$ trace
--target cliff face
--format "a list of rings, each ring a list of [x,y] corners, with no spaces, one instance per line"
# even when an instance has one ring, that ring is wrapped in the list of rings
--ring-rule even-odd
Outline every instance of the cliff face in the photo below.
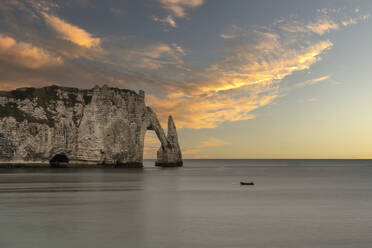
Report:
[[[158,153],[157,165],[166,166],[182,166],[182,158],[174,122],[170,116],[168,127],[168,136],[166,136],[155,114],[150,107],[145,106],[145,96],[143,90],[138,94],[133,91],[106,87],[108,86],[98,87],[88,90],[84,90],[54,86],[36,89],[32,88],[26,88],[8,92],[0,92],[0,163],[6,164],[13,163],[22,164],[35,163],[56,165],[60,164],[71,165],[104,165],[127,166],[142,166],[143,158],[144,138],[147,130],[154,130],[161,143]]]

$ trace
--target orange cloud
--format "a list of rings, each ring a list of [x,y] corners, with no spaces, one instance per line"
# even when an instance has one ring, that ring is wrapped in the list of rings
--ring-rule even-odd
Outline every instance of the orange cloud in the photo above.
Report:
[[[285,32],[292,33],[306,33],[311,35],[313,33],[317,34],[321,36],[328,32],[332,30],[336,30],[343,26],[344,27],[359,23],[359,22],[368,20],[369,16],[368,14],[361,14],[358,9],[348,14],[345,10],[337,9],[322,9],[318,11],[318,16],[314,19],[306,22],[292,17],[285,19],[280,19],[274,22],[271,28],[277,28]]]
[[[46,23],[50,25],[55,31],[61,35],[62,39],[72,42],[80,46],[88,48],[94,48],[99,47],[101,42],[100,38],[96,38],[91,35],[93,34],[88,33],[88,32],[81,28],[71,24],[55,16],[42,12],[42,14],[45,19]]]
[[[193,8],[201,6],[204,2],[204,0],[156,0],[159,1],[163,6],[163,7],[169,10],[177,17],[184,17],[186,16],[186,12],[185,9],[190,7]]]
[[[333,29],[338,29],[339,27],[340,26],[336,23],[330,20],[323,18],[325,19],[320,19],[315,22],[311,22],[307,25],[307,29],[311,31],[320,35],[322,35],[326,32]]]
[[[18,42],[14,39],[10,37],[0,34],[0,59],[13,64],[31,69],[37,69],[49,67],[63,64],[62,58],[54,56],[47,51],[41,48],[35,46],[29,43],[23,42]]]
[[[357,24],[357,23],[362,21],[366,21],[368,20],[370,16],[369,14],[364,14],[366,15],[360,15],[356,17],[352,17],[346,20],[342,21],[342,25],[345,26],[354,25],[352,24]],[[355,12],[358,13],[359,13],[359,9],[358,11]]]
[[[299,83],[295,85],[296,88],[303,87],[305,86],[317,84],[321,82],[329,79],[330,77],[331,79],[331,75],[328,75],[320,77],[314,79],[308,80],[304,82]]]
[[[161,120],[166,120],[167,113],[171,113],[177,121],[176,125],[181,128],[185,127],[197,129],[204,128],[215,128],[221,123],[227,121],[234,121],[251,119],[255,116],[249,113],[258,108],[266,105],[272,102],[278,95],[276,91],[270,92],[268,94],[264,94],[265,89],[261,89],[255,88],[250,92],[251,96],[234,99],[227,96],[220,96],[212,94],[210,96],[198,95],[190,96],[182,95],[184,96],[170,94],[167,98],[158,98],[152,95],[147,96],[147,101],[157,112]]]
[[[13,79],[20,83],[26,80],[35,84],[45,81],[52,82],[71,81],[72,77],[77,82],[89,86],[95,80],[122,87],[139,87],[150,88],[159,95],[148,95],[147,100],[148,104],[154,107],[161,120],[167,120],[169,112],[175,117],[177,127],[190,128],[214,128],[226,121],[248,120],[255,117],[255,110],[273,103],[282,94],[281,83],[285,78],[297,72],[306,70],[322,59],[322,55],[334,45],[330,40],[322,40],[321,35],[344,26],[340,20],[336,21],[329,17],[331,10],[322,10],[323,15],[312,21],[307,22],[291,19],[278,21],[271,25],[254,30],[248,30],[234,25],[226,34],[221,35],[226,45],[220,61],[214,61],[205,69],[191,71],[185,66],[182,58],[186,53],[182,47],[176,44],[153,43],[139,47],[138,40],[123,45],[121,40],[109,48],[105,42],[105,51],[99,56],[89,56],[97,51],[101,43],[100,38],[94,38],[90,33],[55,16],[42,12],[44,19],[64,40],[51,41],[47,49],[57,48],[56,43],[62,43],[64,49],[58,51],[66,60],[64,70],[49,70],[45,75],[25,74],[20,79],[18,70],[7,70],[8,77],[2,76],[2,82],[9,82]],[[171,11],[170,17],[185,17],[185,9],[192,7],[197,7],[203,4],[203,0],[158,0],[163,6]],[[34,54],[40,55],[31,57],[49,58],[53,63],[32,63],[28,60],[22,60],[23,66],[41,68],[41,65],[48,65],[58,64],[58,60],[43,49],[35,47]],[[14,52],[17,42],[7,39],[0,40],[0,52],[10,54],[14,61],[22,57]],[[68,64],[68,58],[91,58],[90,64],[79,67],[77,62]],[[95,61],[130,71],[127,74],[101,67],[93,65]],[[316,83],[326,79],[326,77],[305,81],[306,85]],[[366,16],[357,20],[367,20]],[[171,21],[168,25],[177,25]],[[84,51],[81,55],[77,50]],[[182,68],[182,73],[176,69]],[[184,73],[187,69],[191,73]],[[193,79],[189,80],[191,74]],[[173,74],[177,74],[173,79]]]
[[[164,27],[165,25],[164,31],[169,31],[167,27],[168,26],[173,28],[177,28],[177,24],[175,20],[175,17],[180,18],[184,18],[187,16],[186,13],[186,9],[200,7],[204,2],[204,0],[156,0],[156,1],[161,3],[163,7],[171,12],[171,14],[163,18],[155,17],[153,17],[153,21],[161,23]]]
[[[202,142],[201,146],[202,148],[211,147],[217,147],[222,146],[231,145],[230,143],[219,139],[214,138],[210,138],[212,139],[207,140],[203,142]]]
[[[281,80],[297,71],[309,69],[311,65],[320,60],[319,55],[334,45],[329,41],[323,41],[298,50],[294,49],[290,49],[284,46],[278,41],[274,40],[270,43],[269,47],[265,44],[268,40],[264,40],[259,46],[255,46],[253,50],[243,46],[233,50],[231,55],[223,62],[210,68],[210,73],[217,75],[212,85],[208,85],[204,86],[203,91],[222,91],[234,89],[249,85],[267,83],[276,80]]]
[[[272,103],[279,95],[280,82],[286,77],[298,71],[306,70],[321,59],[320,55],[333,46],[331,41],[322,41],[297,48],[288,47],[286,43],[282,43],[280,37],[276,34],[260,32],[245,33],[243,29],[234,28],[239,32],[231,33],[235,37],[227,40],[233,40],[233,44],[227,55],[219,62],[209,67],[204,74],[205,80],[201,81],[186,82],[181,85],[168,85],[166,89],[168,93],[166,97],[162,98],[151,95],[147,97],[148,103],[154,107],[162,120],[166,120],[168,112],[172,114],[177,121],[177,126],[197,129],[204,128],[216,128],[221,122],[231,121],[246,120],[254,118],[252,111]],[[252,39],[252,34],[256,36],[254,42],[246,42],[247,38]]]
[[[186,155],[193,155],[193,157],[198,158],[200,158],[200,155],[199,157],[200,152],[207,148],[215,147],[228,146],[232,144],[223,140],[214,138],[210,138],[210,139],[204,141],[200,144],[189,148],[186,147],[183,151],[183,154]]]

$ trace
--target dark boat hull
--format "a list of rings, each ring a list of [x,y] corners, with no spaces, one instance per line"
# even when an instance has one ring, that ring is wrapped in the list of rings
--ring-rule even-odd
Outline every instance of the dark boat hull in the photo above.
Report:
[[[249,185],[251,186],[256,185],[252,182],[240,182],[240,185]]]

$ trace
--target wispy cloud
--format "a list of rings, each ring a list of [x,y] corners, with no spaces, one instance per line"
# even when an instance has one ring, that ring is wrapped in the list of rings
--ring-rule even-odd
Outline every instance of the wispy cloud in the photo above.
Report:
[[[176,16],[177,17],[185,17],[186,15],[186,9],[189,8],[195,8],[201,6],[204,2],[204,0],[156,0],[159,2],[163,5],[164,8],[172,12],[172,14]]]
[[[68,86],[91,87],[96,84],[108,84],[119,87],[130,88],[134,86],[142,88],[156,87],[162,80],[153,72],[162,69],[169,71],[176,70],[184,70],[182,58],[185,53],[184,49],[176,43],[170,44],[148,40],[141,42],[136,38],[126,43],[118,37],[111,37],[97,38],[80,27],[72,24],[56,15],[44,11],[57,12],[58,6],[43,5],[40,1],[33,0],[31,5],[15,0],[17,4],[13,4],[13,0],[10,4],[0,5],[0,12],[10,16],[13,24],[9,29],[13,31],[13,36],[2,35],[0,63],[0,83],[3,89],[12,89],[27,86],[41,86],[51,84],[58,84]],[[59,33],[53,28],[45,29],[45,23],[48,18],[56,23],[62,22]],[[16,21],[13,17],[15,11],[20,12],[26,20],[32,20],[31,24]],[[53,32],[57,32],[61,36],[57,37]],[[33,42],[24,42],[29,40]]]
[[[302,99],[296,101],[299,103],[307,103],[316,102],[319,100],[316,98],[310,98],[306,99]]]
[[[327,75],[325,76],[324,76],[312,79],[302,82],[296,84],[295,87],[298,88],[307,86],[317,84],[321,82],[325,81],[331,78],[331,75]]]
[[[99,46],[101,42],[100,38],[93,37],[93,35],[81,28],[77,26],[73,25],[58,17],[47,13],[46,12],[42,12],[46,22],[48,24],[60,35],[62,39],[72,42],[80,46],[88,48],[94,48]]]
[[[184,155],[188,156],[192,155],[192,157],[196,158],[200,157],[201,153],[206,149],[209,148],[220,147],[229,146],[232,144],[230,143],[220,139],[214,138],[210,138],[202,142],[198,145],[190,147],[185,147],[184,151],[183,152]]]
[[[218,56],[219,60],[208,61],[206,66],[195,67],[186,60],[190,51],[185,49],[179,44],[148,40],[142,41],[137,37],[96,37],[86,30],[58,16],[56,11],[49,11],[53,7],[32,9],[18,2],[22,11],[40,26],[45,27],[46,22],[50,28],[42,31],[56,33],[60,36],[50,35],[50,40],[37,36],[38,28],[26,34],[32,34],[32,39],[27,39],[20,33],[11,37],[4,35],[0,36],[0,70],[1,74],[0,83],[8,87],[24,86],[27,81],[29,85],[60,84],[68,86],[90,87],[99,82],[127,88],[143,88],[148,90],[147,103],[155,108],[161,120],[167,120],[169,112],[173,115],[179,128],[215,128],[223,122],[245,120],[255,118],[255,110],[274,103],[282,94],[283,81],[292,75],[310,69],[314,64],[319,63],[333,46],[333,42],[327,37],[328,32],[341,29],[356,23],[349,18],[356,18],[357,22],[369,19],[359,11],[349,15],[340,14],[339,10],[320,10],[315,18],[306,21],[292,16],[276,21],[265,27],[247,27],[232,26],[221,35],[225,46]],[[190,8],[200,7],[205,1],[196,1],[158,0],[173,19],[186,17],[186,11]],[[309,85],[327,80],[331,76],[322,76],[299,84],[291,88]],[[49,69],[40,73],[45,68]]]
[[[163,26],[164,24],[164,31],[169,31],[168,27],[176,28],[177,26],[176,22],[175,21],[173,16],[169,15],[163,18],[161,18],[154,16],[151,18],[156,22],[158,22],[162,24]]]
[[[348,19],[342,21],[342,25],[345,26],[347,26],[359,23],[360,22],[367,21],[370,17],[370,15],[368,14],[362,14],[364,15],[360,15],[356,17],[351,17]],[[358,12],[360,11],[356,12],[356,13],[360,13]]]
[[[185,94],[181,91],[170,94],[165,98],[161,98],[151,95],[146,98],[148,102],[158,113],[160,120],[166,120],[166,113],[171,113],[175,117],[177,126],[184,129],[185,127],[197,129],[204,128],[215,128],[221,123],[227,121],[245,120],[254,118],[255,116],[249,112],[271,103],[277,96],[277,89],[275,90],[269,91],[263,87],[252,87],[250,90],[246,89],[245,92],[246,96],[237,98],[232,97],[228,94],[203,94],[198,93],[192,94]]]
[[[175,19],[176,18],[184,18],[188,15],[186,13],[187,9],[200,7],[206,1],[202,0],[155,0],[160,3],[164,9],[168,10],[170,13],[169,15],[163,18],[155,17],[152,18],[156,22],[162,23],[163,25],[168,26],[174,28],[178,27],[177,26]],[[164,31],[169,31],[166,27]]]
[[[224,146],[231,145],[231,143],[225,141],[220,139],[213,138],[203,141],[199,147],[201,148],[214,147]]]
[[[339,25],[333,21],[325,18],[324,19],[320,19],[314,22],[311,22],[305,27],[309,30],[317,34],[322,35],[326,32],[330,31],[331,30],[338,29],[339,27]]]
[[[307,22],[307,23],[301,20],[296,19],[292,18],[286,19],[280,19],[275,22],[275,26],[276,26],[286,32],[295,33],[315,33],[319,35],[322,35],[329,31],[339,29],[339,24],[334,21],[324,14],[323,16],[319,17],[314,20]]]
[[[221,60],[209,66],[202,74],[202,79],[187,81],[180,84],[170,84],[165,89],[167,95],[163,97],[153,95],[148,97],[148,101],[160,114],[161,119],[166,120],[166,113],[172,113],[176,120],[179,127],[194,128],[216,128],[221,122],[244,120],[255,118],[254,110],[274,103],[281,94],[282,81],[296,72],[306,71],[313,65],[321,61],[326,52],[333,48],[333,42],[323,37],[326,33],[343,27],[342,20],[347,20],[348,16],[342,13],[342,19],[331,15],[340,14],[340,10],[323,9],[317,18],[307,22],[299,20],[292,16],[287,19],[281,19],[266,27],[250,29],[234,26],[221,35],[226,42],[224,55]],[[322,82],[332,77],[328,75],[303,82],[293,87],[301,87]],[[360,20],[365,18],[358,12]]]
[[[50,67],[59,65],[63,64],[63,59],[60,57],[52,55],[51,53],[39,47],[35,46],[30,43],[22,42],[18,42],[14,39],[10,37],[0,34],[0,60],[7,63],[12,63],[12,64],[31,69],[37,69]]]
[[[112,51],[108,50],[111,54],[111,58],[119,65],[123,65],[124,68],[140,69],[150,71],[162,69],[166,67],[176,67],[181,69],[184,65],[182,58],[185,54],[184,49],[179,45],[175,43],[171,44],[161,43],[163,42],[158,42],[155,44],[142,44],[138,46],[134,46],[126,48],[118,49],[114,47]]]
[[[252,31],[240,29],[238,33],[233,33],[234,39],[230,39],[230,49],[221,61],[209,67],[204,73],[205,80],[194,82],[186,82],[181,85],[173,85],[168,87],[168,95],[164,98],[153,96],[148,97],[148,101],[159,112],[162,119],[167,119],[161,113],[172,113],[177,121],[177,125],[181,127],[197,128],[213,128],[226,121],[248,120],[255,117],[252,111],[272,103],[278,97],[281,80],[295,72],[309,69],[313,64],[321,60],[320,56],[334,45],[328,40],[316,42],[307,46],[301,46],[295,49],[281,42],[280,35],[261,31]]]
[[[300,19],[295,16],[290,16],[287,18],[282,18],[275,21],[271,27],[272,28],[277,28],[283,31],[291,33],[306,33],[311,35],[312,33],[317,34],[321,36],[333,30],[336,30],[343,26],[347,26],[368,20],[369,14],[361,14],[358,8],[353,11],[347,11],[343,9],[328,9],[326,8],[317,10],[318,14],[314,18],[310,20],[306,20]]]

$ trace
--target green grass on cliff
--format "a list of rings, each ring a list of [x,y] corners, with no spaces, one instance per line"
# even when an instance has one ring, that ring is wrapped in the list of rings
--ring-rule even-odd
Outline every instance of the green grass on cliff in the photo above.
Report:
[[[46,124],[54,128],[54,109],[58,100],[61,100],[58,95],[58,90],[61,90],[67,94],[68,98],[63,100],[66,107],[73,108],[78,103],[85,105],[91,104],[92,98],[92,94],[95,88],[89,90],[52,85],[41,88],[22,88],[10,91],[0,91],[0,97],[4,97],[16,99],[22,101],[27,99],[31,101],[37,101],[37,106],[43,108],[46,114],[47,120],[42,119],[38,119],[28,114],[17,108],[17,103],[9,103],[4,106],[0,106],[0,118],[12,116],[19,122],[26,120],[32,123]],[[135,91],[124,89],[112,88],[105,85],[106,89],[113,90],[116,92],[125,92],[137,95]],[[79,117],[75,116],[74,115],[73,120],[77,125]],[[82,102],[78,100],[78,93],[82,94]]]
[[[88,90],[80,90],[77,88],[64,87],[54,85],[41,88],[32,88],[34,87],[26,88],[22,88],[10,91],[0,91],[0,97],[14,98],[19,100],[23,100],[27,99],[32,100],[38,97],[38,105],[43,107],[48,105],[51,101],[55,101],[59,100],[57,93],[58,89],[62,90],[68,93],[69,99],[69,104],[74,106],[77,101],[77,95],[79,92],[83,93],[84,103],[89,104],[91,100],[91,96],[88,95]]]
[[[53,85],[48,87],[38,88],[22,88],[11,91],[0,91],[0,97],[4,97],[16,99],[22,101],[28,99],[32,101],[37,98],[37,106],[43,108],[47,116],[47,120],[42,119],[38,119],[28,114],[17,108],[16,103],[9,103],[4,106],[0,106],[0,118],[12,116],[19,122],[26,120],[33,123],[47,124],[48,126],[53,127],[55,123],[54,124],[53,114],[48,109],[52,108],[59,98],[57,94],[58,89],[62,90],[68,94],[68,98],[65,102],[66,107],[74,107],[77,102],[77,95],[79,92],[83,93],[83,104],[88,105],[91,101],[92,97],[88,95],[88,90],[79,90],[78,88],[74,88],[62,87]]]
[[[0,118],[7,117],[13,117],[15,118],[17,122],[22,122],[26,120],[31,123],[33,123],[46,124],[51,127],[54,126],[54,121],[49,119],[48,120],[40,119],[34,117],[18,109],[16,104],[14,103],[8,103],[4,106],[0,105]]]

